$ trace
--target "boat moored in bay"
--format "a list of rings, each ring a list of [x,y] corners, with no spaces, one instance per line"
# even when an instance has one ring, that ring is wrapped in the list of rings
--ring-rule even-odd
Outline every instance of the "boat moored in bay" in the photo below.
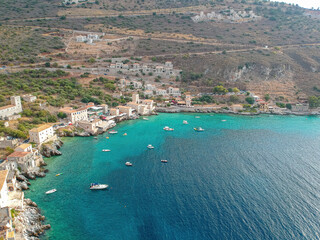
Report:
[[[51,194],[57,191],[56,189],[52,189],[48,191],[47,190],[46,194]]]
[[[108,187],[108,185],[106,184],[92,183],[91,182],[90,189],[91,190],[101,190],[109,188]]]

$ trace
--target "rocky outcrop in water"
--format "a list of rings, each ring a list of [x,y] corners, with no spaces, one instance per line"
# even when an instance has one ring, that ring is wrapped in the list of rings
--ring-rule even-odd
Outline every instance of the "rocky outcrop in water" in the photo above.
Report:
[[[17,232],[23,239],[32,240],[39,239],[39,236],[44,233],[44,231],[51,228],[50,224],[46,225],[42,224],[45,219],[45,217],[41,215],[41,213],[36,203],[35,203],[29,199],[25,199],[24,202],[25,207],[24,208],[14,219],[13,223],[15,226]]]
[[[57,149],[60,149],[63,144],[64,143],[60,140],[56,140],[50,143],[44,144],[43,145],[41,149],[41,154],[46,157],[56,156],[58,155],[62,155],[62,153]]]

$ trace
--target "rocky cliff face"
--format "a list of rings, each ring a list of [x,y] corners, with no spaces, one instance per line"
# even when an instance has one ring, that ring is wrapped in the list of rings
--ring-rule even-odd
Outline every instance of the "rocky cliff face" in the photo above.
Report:
[[[40,152],[43,156],[48,157],[60,155],[62,155],[62,153],[57,149],[60,149],[63,144],[64,143],[60,140],[57,140],[50,143],[44,144],[43,144]]]
[[[32,240],[39,239],[39,236],[44,233],[44,231],[51,228],[50,224],[44,225],[43,222],[45,219],[45,217],[41,215],[41,213],[36,203],[35,203],[29,199],[25,199],[24,202],[24,209],[14,218],[13,223],[16,226],[17,238],[20,234],[20,238],[22,238],[28,240]]]

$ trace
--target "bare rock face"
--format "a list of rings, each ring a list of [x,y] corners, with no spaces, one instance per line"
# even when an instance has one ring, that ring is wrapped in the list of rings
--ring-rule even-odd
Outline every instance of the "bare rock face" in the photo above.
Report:
[[[25,182],[21,182],[20,184],[20,188],[24,190],[25,190],[29,189],[28,184]]]
[[[39,236],[44,233],[44,231],[51,228],[50,224],[43,225],[42,223],[45,219],[45,217],[41,215],[40,211],[37,206],[38,205],[29,199],[25,199],[25,206],[24,210],[20,212],[18,216],[14,218],[14,220],[13,224],[15,224],[17,230],[22,233],[24,239],[31,240],[39,239]]]
[[[45,144],[42,146],[41,153],[43,156],[48,157],[60,155],[62,155],[62,153],[57,149],[60,149],[63,144],[64,143],[60,140],[56,140],[50,144]]]

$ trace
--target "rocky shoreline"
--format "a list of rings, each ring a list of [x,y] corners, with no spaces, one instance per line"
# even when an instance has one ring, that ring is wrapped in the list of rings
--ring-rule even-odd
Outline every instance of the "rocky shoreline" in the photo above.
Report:
[[[224,114],[245,115],[258,115],[262,114],[277,115],[286,115],[305,116],[309,116],[320,115],[320,112],[293,112],[289,111],[281,112],[263,112],[259,111],[255,112],[246,112],[244,111],[240,112],[229,110],[224,109],[220,109],[209,107],[188,108],[178,107],[160,107],[156,108],[156,111],[160,113],[211,113]]]

